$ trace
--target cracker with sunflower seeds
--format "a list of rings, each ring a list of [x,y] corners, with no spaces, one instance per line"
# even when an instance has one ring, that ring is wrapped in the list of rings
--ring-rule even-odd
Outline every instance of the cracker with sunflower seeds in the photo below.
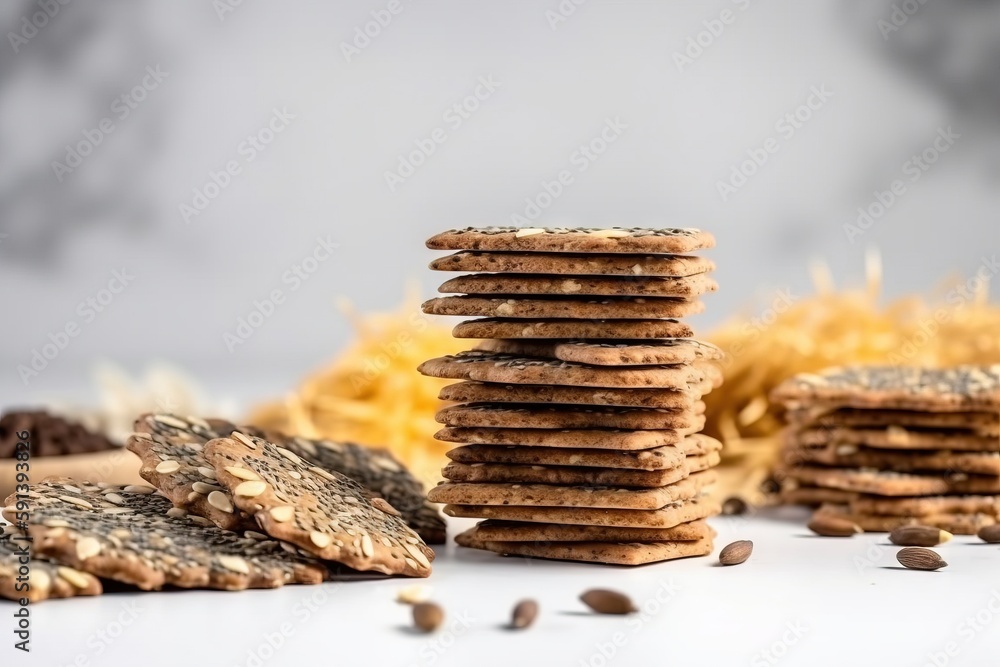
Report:
[[[19,534],[0,534],[0,598],[15,600],[26,599],[33,603],[51,599],[99,595],[104,591],[100,581],[92,575],[42,559],[32,552],[31,544]],[[30,568],[26,564],[30,557]]]
[[[288,449],[236,430],[231,437],[212,440],[204,448],[205,457],[215,468],[219,482],[231,493],[237,507],[254,516],[263,531],[274,538],[289,542],[323,559],[339,562],[357,570],[416,576],[429,576],[434,553],[402,519],[399,512],[382,498],[374,497],[358,483],[339,473],[333,473],[303,459]]]
[[[134,585],[144,590],[157,590],[166,585],[188,588],[239,590],[250,588],[272,588],[294,583],[315,584],[327,579],[330,571],[322,562],[288,545],[259,534],[245,536],[219,529],[202,517],[186,516],[149,486],[121,486],[74,481],[66,478],[52,478],[32,486],[33,507],[27,529],[37,554],[95,576]],[[2,513],[9,520],[14,516],[13,507],[6,507]]]
[[[443,544],[446,539],[445,522],[435,505],[426,500],[426,493],[421,482],[387,450],[349,443],[343,443],[299,437],[280,438],[278,443],[301,457],[312,460],[321,468],[342,473],[384,499],[401,513],[403,520],[429,544]]]
[[[126,443],[126,448],[139,456],[142,462],[140,473],[141,477],[162,492],[175,506],[207,519],[221,528],[228,530],[254,529],[257,525],[249,515],[236,508],[229,493],[217,482],[215,470],[205,459],[202,452],[206,441],[232,433],[232,425],[220,420],[207,421],[193,417],[181,417],[173,415],[147,414],[136,420],[133,434]]]

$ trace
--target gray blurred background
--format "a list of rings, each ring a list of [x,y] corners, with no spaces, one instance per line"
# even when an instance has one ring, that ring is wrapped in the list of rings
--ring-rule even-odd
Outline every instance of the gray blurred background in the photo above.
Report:
[[[863,282],[865,249],[876,246],[884,257],[886,297],[933,289],[948,277],[970,277],[1000,249],[1000,2],[978,0],[815,0],[703,0],[684,2],[351,0],[347,1],[25,1],[0,3],[0,199],[0,404],[25,404],[51,396],[85,396],[95,362],[109,359],[137,373],[154,359],[186,367],[208,390],[248,400],[278,395],[348,342],[352,327],[335,303],[345,297],[363,312],[395,309],[412,280],[428,297],[443,278],[427,270],[426,236],[453,226],[511,224],[563,169],[574,179],[531,224],[702,226],[716,233],[719,291],[697,323],[703,331],[786,290],[799,298],[810,292],[809,261],[825,259],[840,283]],[[243,343],[225,337],[277,288],[285,299]],[[38,375],[23,379],[19,369],[69,326],[76,332]],[[400,182],[400,160],[430,141],[435,151]],[[610,123],[618,128],[602,155],[579,153]],[[859,225],[859,209],[880,214]]]

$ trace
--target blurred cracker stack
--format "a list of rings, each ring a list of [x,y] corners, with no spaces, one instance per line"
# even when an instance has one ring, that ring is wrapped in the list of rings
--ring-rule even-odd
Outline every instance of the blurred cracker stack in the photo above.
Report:
[[[446,281],[438,291],[451,295],[425,302],[424,313],[479,318],[457,324],[454,337],[482,340],[474,349],[424,362],[419,370],[426,375],[460,381],[444,388],[439,398],[456,403],[437,414],[444,427],[434,437],[455,444],[443,473],[448,480],[430,491],[429,499],[447,504],[445,511],[452,516],[488,519],[457,538],[458,543],[504,554],[604,563],[637,564],[711,553],[714,533],[703,519],[718,513],[718,505],[706,495],[715,481],[721,443],[699,433],[705,424],[703,396],[719,383],[719,373],[710,362],[721,355],[716,347],[693,340],[691,328],[677,319],[702,311],[701,295],[716,290],[712,261],[688,253],[714,246],[712,235],[694,229],[525,229],[492,227],[454,230],[434,236],[426,243],[430,249],[457,251],[430,264],[433,270],[472,272]]]
[[[786,502],[818,506],[817,515],[831,515],[851,520],[866,531],[888,531],[906,524],[930,525],[957,534],[975,534],[981,527],[1000,522],[1000,365],[936,369],[872,366],[830,369],[820,374],[800,374],[776,388],[772,398],[785,404],[789,425],[783,435],[782,461],[777,474],[783,481],[782,495]]]

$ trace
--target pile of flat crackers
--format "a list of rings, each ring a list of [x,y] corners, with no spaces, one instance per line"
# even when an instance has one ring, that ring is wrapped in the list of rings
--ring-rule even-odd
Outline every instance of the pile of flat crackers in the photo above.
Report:
[[[313,584],[334,578],[354,578],[361,572],[427,577],[435,554],[426,544],[445,540],[444,518],[427,502],[422,485],[387,451],[355,445],[268,433],[214,419],[151,414],[140,417],[126,446],[141,459],[140,475],[152,485],[121,486],[54,477],[31,485],[24,494],[7,497],[1,514],[11,523],[0,542],[0,597],[31,600],[101,594],[103,579],[154,591],[167,586],[232,590],[279,587],[285,584]]]
[[[782,464],[778,472],[783,481],[782,497],[788,503],[818,506],[817,514],[846,518],[867,531],[880,532],[911,524],[932,526],[957,534],[976,534],[980,528],[1000,522],[1000,365],[934,369],[876,366],[831,369],[818,375],[798,375],[777,388],[772,398],[784,404],[789,425],[783,436]]]
[[[717,290],[712,261],[690,253],[715,246],[712,235],[696,229],[528,229],[489,227],[447,231],[428,240],[429,249],[457,251],[432,262],[431,269],[466,273],[445,282],[438,290],[446,295],[424,303],[424,313],[475,318],[458,323],[452,335],[481,341],[472,350],[424,362],[419,369],[425,375],[459,381],[444,388],[439,398],[454,404],[440,411],[437,439],[455,444],[443,473],[447,481],[430,490],[429,499],[444,504],[449,516],[487,519],[455,538],[458,544],[510,555],[612,564],[631,565],[710,554],[715,533],[704,520],[720,511],[708,493],[715,481],[721,443],[699,433],[705,424],[702,397],[722,380],[712,361],[722,356],[718,348],[692,339],[693,330],[679,319],[703,311],[702,295]]]

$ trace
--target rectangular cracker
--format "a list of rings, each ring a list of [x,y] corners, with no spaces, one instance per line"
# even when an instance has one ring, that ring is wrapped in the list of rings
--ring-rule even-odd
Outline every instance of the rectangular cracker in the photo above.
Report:
[[[718,290],[718,283],[707,274],[701,274],[685,277],[605,276],[559,276],[516,274],[487,274],[460,275],[443,283],[437,290],[442,293],[489,295],[575,295],[598,296],[652,296],[691,299]]]
[[[839,504],[849,504],[852,511],[863,514],[903,516],[922,516],[938,514],[986,514],[1000,519],[1000,495],[972,496],[941,496],[890,498],[865,495],[857,495],[848,502]]]
[[[656,366],[636,368],[613,368],[587,365],[561,361],[538,359],[471,350],[426,361],[418,367],[418,371],[427,376],[449,379],[518,384],[579,386],[610,388],[649,388],[683,390],[693,383],[699,383],[712,376],[712,372],[697,365]]]
[[[960,452],[927,450],[919,451],[898,451],[874,449],[852,445],[827,445],[816,447],[796,447],[784,450],[783,455],[785,463],[793,466],[802,463],[810,463],[849,468],[871,468],[891,470],[897,472],[958,472],[972,474],[1000,476],[1000,452]]]
[[[630,366],[671,365],[692,363],[700,359],[716,360],[723,356],[721,350],[713,345],[688,338],[679,338],[652,341],[603,342],[599,341],[567,341],[549,342],[545,341],[489,339],[478,344],[475,349],[519,356],[558,359],[563,361],[604,366]]]
[[[679,481],[696,472],[700,472],[718,465],[720,458],[717,453],[701,456],[687,457],[681,465],[671,469],[653,471],[589,467],[492,464],[466,464],[451,462],[442,471],[442,477],[453,482],[576,485],[654,488],[662,487]]]
[[[690,385],[684,390],[584,388],[540,385],[506,384],[465,381],[444,386],[439,395],[440,400],[459,403],[474,402],[583,405],[675,409],[691,408],[697,404],[703,395],[711,390],[711,381]]]
[[[1000,411],[1000,363],[990,366],[964,366],[948,369],[934,369],[887,366],[862,366],[830,369],[820,374],[801,374],[790,379],[775,389],[772,395],[773,400],[785,403],[792,409],[817,403],[839,407],[950,412],[987,411]]]
[[[1000,412],[932,412],[909,410],[842,408],[833,408],[825,406],[816,406],[792,411],[785,415],[786,420],[794,426],[803,427],[812,425],[828,428],[883,429],[894,426],[906,429],[916,429],[940,431],[970,431],[978,435],[1000,437]]]
[[[435,420],[450,427],[470,427],[564,429],[606,428],[636,430],[648,430],[689,428],[702,429],[705,423],[703,402],[690,409],[667,409],[567,406],[541,406],[526,404],[469,403],[444,408],[435,415]]]
[[[907,450],[937,450],[983,452],[1000,452],[1000,438],[979,436],[965,431],[935,431],[909,430],[896,426],[891,426],[885,429],[827,428],[810,427],[799,431],[791,431],[786,434],[786,442],[808,447],[831,445],[846,445],[865,446],[878,449]]]
[[[715,263],[703,257],[684,255],[606,255],[553,253],[488,252],[461,251],[431,261],[430,269],[440,271],[485,272],[494,273],[629,276],[662,276],[685,277],[709,272],[715,269]]]
[[[956,535],[974,535],[983,527],[997,524],[997,518],[983,514],[964,514],[946,513],[927,515],[917,517],[878,515],[870,515],[853,511],[843,506],[833,505],[823,505],[814,513],[814,517],[831,517],[851,521],[867,532],[889,532],[901,526],[914,525],[928,526],[944,530]]]
[[[490,463],[533,466],[538,465],[577,466],[652,471],[670,469],[682,465],[686,457],[716,454],[723,448],[719,441],[699,433],[687,437],[677,444],[638,451],[545,447],[529,446],[472,444],[454,448],[447,452],[447,456],[454,461],[467,464]]]
[[[449,450],[446,455],[454,461],[469,465],[484,463],[519,465],[561,465],[648,471],[656,471],[676,468],[682,464],[685,454],[679,447],[673,445],[638,451],[625,451],[527,446],[470,444]]]
[[[678,318],[698,314],[704,311],[704,303],[697,300],[682,300],[665,297],[500,297],[493,298],[474,295],[436,297],[422,304],[423,313],[448,316],[483,317],[497,317],[521,319],[558,318],[577,319],[629,319]]]
[[[811,486],[791,486],[781,490],[781,500],[783,504],[795,505],[818,506],[826,503],[847,504],[859,495],[855,492],[840,489]]]
[[[948,494],[1000,494],[1000,478],[988,476],[971,476],[959,473],[946,476],[921,475],[862,469],[834,468],[806,465],[785,469],[787,476],[809,485],[826,487],[884,496],[932,496]]]
[[[694,474],[674,484],[654,489],[638,489],[586,486],[564,486],[537,484],[442,483],[430,490],[428,497],[432,502],[475,505],[518,505],[523,506],[612,508],[642,510],[659,509],[677,501],[695,498],[707,487],[713,484],[717,478],[716,472],[710,470]]]
[[[483,505],[446,505],[443,510],[449,517],[482,518],[512,521],[605,526],[661,528],[668,528],[717,515],[721,512],[719,502],[706,496],[699,496],[689,500],[677,502],[656,510],[641,510],[575,507],[550,507]]]
[[[685,338],[693,337],[693,331],[689,325],[672,319],[625,320],[519,319],[482,318],[463,322],[454,327],[452,335],[457,338],[490,339],[624,339],[635,340],[644,339]]]
[[[474,529],[475,538],[485,541],[518,542],[579,542],[583,541],[604,542],[629,542],[696,541],[715,538],[717,532],[703,520],[686,523],[669,528],[656,528],[572,525],[549,523],[515,522],[492,520],[487,520],[479,523]]]
[[[447,230],[432,237],[426,243],[428,248],[438,250],[463,250],[596,253],[683,253],[715,247],[715,240],[711,233],[692,228],[650,228],[632,227],[590,228],[583,227],[523,228],[504,226],[489,226]]]
[[[684,558],[710,555],[714,547],[711,539],[694,542],[619,543],[597,542],[574,542],[552,543],[526,542],[484,542],[485,549],[502,555],[617,565],[628,565],[633,566]]]
[[[457,428],[445,427],[433,435],[440,441],[474,444],[506,445],[617,450],[642,450],[677,444],[693,433],[693,429],[647,430],[640,431],[601,429],[560,429]]]

